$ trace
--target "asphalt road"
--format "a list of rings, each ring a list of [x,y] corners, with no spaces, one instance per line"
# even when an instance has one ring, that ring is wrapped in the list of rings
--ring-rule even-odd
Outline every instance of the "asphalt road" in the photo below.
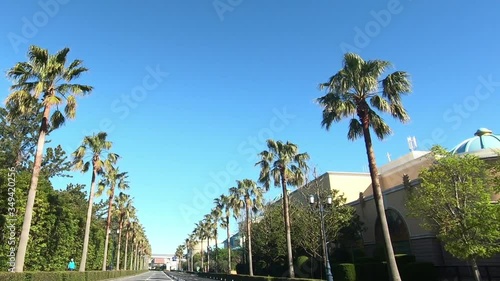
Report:
[[[183,272],[168,272],[167,275],[169,275],[170,279],[174,280],[175,281],[214,281],[211,279],[205,278],[201,278],[196,275]]]
[[[166,274],[160,271],[148,271],[150,272],[143,273],[139,275],[112,279],[110,280],[115,281],[153,281],[158,280],[179,281],[214,281],[206,278],[201,278],[196,275],[182,272],[169,272]]]
[[[112,279],[112,281],[145,281],[152,280],[150,281],[159,280],[173,280],[173,279],[169,277],[164,273],[160,271],[148,271],[150,272],[143,273],[139,275],[132,276],[120,278]]]

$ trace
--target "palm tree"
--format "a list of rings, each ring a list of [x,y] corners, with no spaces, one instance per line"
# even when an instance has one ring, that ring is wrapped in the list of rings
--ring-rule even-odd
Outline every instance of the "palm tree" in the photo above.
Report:
[[[122,236],[122,231],[126,222],[127,217],[131,210],[132,204],[132,200],[129,195],[122,192],[115,198],[115,205],[118,212],[118,244],[116,264],[116,269],[120,271],[120,264]]]
[[[201,267],[202,271],[204,271],[204,256],[203,245],[203,241],[206,237],[206,234],[203,221],[201,221],[195,224],[195,228],[193,232],[199,240],[200,242],[200,249]]]
[[[392,280],[397,281],[401,280],[396,263],[389,233],[376,162],[375,154],[373,149],[370,128],[372,128],[377,137],[382,140],[386,136],[391,134],[391,129],[385,122],[373,109],[386,113],[402,122],[408,121],[409,117],[401,101],[401,96],[407,94],[411,91],[411,85],[408,73],[401,71],[396,71],[381,79],[385,71],[391,66],[390,62],[380,60],[364,61],[358,54],[348,53],[344,55],[343,68],[329,79],[329,81],[320,85],[320,89],[326,89],[326,95],[316,99],[323,108],[323,115],[322,126],[329,130],[332,123],[340,121],[345,118],[351,118],[347,137],[350,141],[364,136],[364,138],[377,214],[381,223]]]
[[[72,154],[74,159],[73,162],[74,169],[79,170],[84,173],[88,171],[92,164],[92,173],[88,207],[86,224],[83,248],[79,271],[85,272],[91,223],[95,184],[97,176],[104,174],[112,169],[112,165],[116,163],[119,157],[118,155],[109,151],[112,147],[112,142],[106,140],[107,136],[106,132],[101,132],[96,135],[83,137],[84,139],[81,146]],[[84,161],[87,156],[91,157],[89,161]]]
[[[244,206],[246,214],[246,230],[248,239],[247,240],[248,259],[249,273],[250,276],[253,276],[252,246],[251,243],[252,239],[251,230],[251,223],[252,223],[250,210],[256,208],[262,204],[262,200],[263,196],[262,190],[253,180],[245,179],[241,181],[237,181],[237,186],[230,189],[231,194],[236,198],[240,198],[240,199]]]
[[[15,272],[23,272],[24,264],[37,188],[40,172],[46,135],[51,130],[57,129],[65,122],[65,118],[72,119],[76,116],[76,97],[88,94],[92,91],[92,86],[70,83],[88,70],[82,66],[82,60],[75,60],[66,67],[66,57],[71,49],[65,48],[52,55],[45,49],[35,46],[30,46],[28,53],[29,61],[18,63],[7,72],[7,76],[13,80],[12,93],[6,98],[6,104],[10,108],[9,119],[14,119],[22,115],[38,115],[37,108],[42,110],[42,118],[40,124],[33,169],[18,248],[16,255]],[[59,108],[64,105],[63,113]],[[55,108],[54,113],[50,112]]]
[[[293,265],[293,259],[291,237],[291,229],[289,213],[289,202],[287,185],[298,187],[304,183],[308,167],[306,161],[310,159],[308,153],[299,153],[297,145],[290,142],[284,143],[280,141],[276,141],[269,139],[267,143],[268,150],[265,150],[260,153],[261,160],[255,164],[261,166],[261,170],[259,178],[259,183],[263,183],[265,191],[269,190],[272,180],[277,188],[281,185],[283,200],[283,212],[286,235],[288,260],[289,274],[291,278],[295,277]]]
[[[178,270],[182,270],[182,260],[184,249],[187,247],[184,245],[179,245],[176,250],[175,254],[178,259]]]
[[[113,214],[113,203],[114,199],[115,187],[116,187],[120,190],[125,190],[129,187],[127,179],[127,172],[120,172],[118,168],[112,168],[109,172],[105,174],[104,178],[100,182],[98,191],[96,195],[100,196],[106,187],[109,186],[108,192],[108,208],[107,215],[106,234],[104,250],[103,263],[102,270],[106,272],[107,258],[109,242],[109,237],[111,230],[111,218]]]
[[[222,208],[216,202],[216,205],[211,211],[210,215],[214,223],[214,227],[213,229],[214,233],[215,245],[215,269],[217,273],[218,271],[218,231],[219,221],[221,220],[222,212]]]
[[[124,263],[124,270],[127,270],[129,264],[128,261],[128,254],[130,235],[133,230],[134,224],[136,220],[135,209],[135,207],[131,206],[127,212],[125,220],[125,229],[126,233],[125,240]]]
[[[194,232],[190,234],[186,240],[186,247],[189,255],[189,259],[188,266],[189,266],[188,271],[194,271],[194,267],[193,263],[194,257],[193,259],[194,253],[194,247],[196,244],[196,236]]]
[[[215,229],[217,223],[213,221],[211,214],[207,214],[204,216],[203,225],[203,229],[205,233],[207,240],[207,272],[211,271],[210,270],[210,238],[212,238],[214,234],[214,227]]]
[[[219,197],[214,199],[214,203],[216,204],[216,208],[220,209],[224,212],[224,216],[221,220],[221,227],[226,229],[227,239],[226,238],[226,243],[228,250],[228,274],[232,273],[231,272],[231,255],[230,234],[230,227],[229,223],[230,213],[231,208],[230,207],[230,198],[223,194]]]

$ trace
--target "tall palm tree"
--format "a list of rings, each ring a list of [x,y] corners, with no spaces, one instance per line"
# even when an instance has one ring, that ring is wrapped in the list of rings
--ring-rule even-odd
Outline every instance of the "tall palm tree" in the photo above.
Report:
[[[222,214],[222,209],[216,202],[216,205],[211,211],[210,215],[214,223],[214,227],[213,229],[214,233],[215,245],[215,269],[217,273],[218,271],[218,229]]]
[[[188,270],[192,272],[193,270],[194,272],[194,266],[193,262],[194,258],[194,248],[197,242],[196,241],[196,235],[194,232],[190,234],[187,239],[187,244],[186,248],[188,249],[189,259],[189,268]]]
[[[228,274],[232,273],[231,272],[231,255],[230,234],[230,226],[229,221],[231,212],[230,201],[230,197],[223,194],[213,200],[216,205],[218,209],[219,208],[224,211],[224,216],[221,221],[221,227],[226,229],[227,238],[226,239],[226,243],[228,250]]]
[[[193,232],[199,240],[200,242],[200,250],[201,266],[202,272],[204,269],[204,256],[203,245],[203,241],[206,237],[206,234],[203,221],[201,221],[195,224],[195,228]]]
[[[262,190],[253,180],[245,179],[237,182],[237,186],[230,189],[231,194],[237,198],[239,198],[243,204],[245,209],[246,220],[247,244],[248,257],[249,275],[253,276],[252,246],[251,223],[252,223],[251,216],[251,209],[256,208],[262,204],[263,194]]]
[[[182,270],[182,259],[184,250],[186,247],[185,245],[181,244],[176,248],[175,255],[178,259],[178,270]]]
[[[112,147],[112,142],[106,140],[107,136],[106,132],[100,132],[96,135],[83,137],[84,139],[82,143],[73,154],[73,168],[84,173],[88,171],[91,165],[92,167],[91,185],[90,190],[86,224],[83,248],[79,271],[85,272],[91,223],[95,184],[97,176],[102,175],[113,169],[112,167],[117,161],[120,156],[109,151]],[[90,160],[85,160],[86,156],[90,158]]]
[[[135,208],[134,206],[130,206],[129,210],[127,212],[125,220],[125,233],[126,231],[125,240],[124,261],[124,265],[123,263],[124,270],[131,269],[127,266],[129,265],[128,260],[129,253],[128,252],[129,247],[129,243],[131,236],[131,234],[133,231],[135,220],[136,222]]]
[[[207,240],[207,272],[211,271],[210,270],[210,239],[214,237],[214,229],[217,223],[213,221],[211,214],[207,214],[204,216],[203,223],[203,229],[205,233]]]
[[[304,183],[308,167],[306,163],[310,156],[306,153],[300,153],[297,145],[290,142],[284,143],[280,141],[275,141],[270,138],[267,142],[268,150],[264,150],[259,154],[261,159],[256,165],[260,165],[261,169],[259,177],[259,183],[263,183],[265,191],[269,190],[272,180],[277,188],[281,186],[282,190],[283,214],[286,234],[289,276],[294,279],[295,275],[293,265],[293,259],[291,237],[291,229],[289,213],[289,202],[287,186],[293,186],[298,187]]]
[[[88,70],[82,66],[82,60],[75,60],[66,66],[66,58],[70,48],[65,48],[52,55],[45,49],[35,46],[30,46],[28,53],[29,62],[20,62],[7,71],[7,76],[13,80],[12,93],[6,98],[6,104],[10,108],[9,119],[13,119],[22,115],[38,115],[37,109],[43,110],[38,137],[32,174],[20,238],[16,255],[15,272],[23,272],[24,264],[38,182],[41,169],[45,139],[49,131],[59,128],[64,123],[66,118],[71,119],[75,118],[76,112],[76,97],[88,94],[92,91],[92,86],[70,83]],[[60,108],[64,104],[64,111]]]
[[[122,231],[126,222],[127,216],[130,212],[132,205],[132,200],[129,195],[122,192],[115,198],[115,205],[118,212],[118,245],[116,263],[116,269],[120,271],[121,244],[122,244]]]
[[[103,263],[102,270],[106,272],[108,250],[109,242],[109,237],[111,230],[111,218],[113,214],[113,205],[115,190],[116,187],[120,190],[124,190],[128,189],[129,185],[127,180],[128,174],[127,172],[120,172],[118,168],[112,168],[109,172],[105,174],[99,185],[98,191],[96,195],[99,197],[108,185],[109,189],[107,190],[108,200],[107,220],[106,229],[106,234],[104,250]]]
[[[342,69],[330,78],[327,82],[320,85],[320,89],[326,89],[326,95],[317,100],[323,108],[323,115],[322,126],[329,130],[332,124],[347,118],[351,119],[347,136],[350,141],[364,136],[364,138],[377,214],[380,219],[392,280],[397,281],[401,280],[395,259],[387,223],[375,155],[372,144],[370,127],[380,140],[392,133],[390,128],[375,110],[388,114],[402,122],[408,121],[409,117],[401,101],[401,96],[408,94],[411,90],[411,85],[408,74],[402,71],[398,71],[388,74],[383,80],[381,77],[391,65],[389,61],[376,60],[364,61],[358,54],[348,53],[344,55]]]

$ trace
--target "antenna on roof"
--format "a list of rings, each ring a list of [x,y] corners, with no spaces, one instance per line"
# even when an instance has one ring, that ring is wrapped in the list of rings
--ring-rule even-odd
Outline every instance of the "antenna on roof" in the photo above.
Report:
[[[387,157],[389,162],[391,162],[391,155],[388,151],[387,153]]]
[[[415,137],[414,136],[412,137],[408,137],[407,140],[409,148],[410,151],[414,151],[417,147],[417,142]]]

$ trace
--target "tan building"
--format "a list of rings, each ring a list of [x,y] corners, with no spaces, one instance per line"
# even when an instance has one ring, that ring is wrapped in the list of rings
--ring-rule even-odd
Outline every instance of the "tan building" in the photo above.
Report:
[[[445,251],[440,242],[436,239],[435,234],[420,227],[418,219],[408,217],[405,205],[406,199],[406,191],[403,185],[403,175],[407,174],[414,185],[419,183],[418,175],[422,169],[429,166],[432,162],[431,154],[427,151],[412,151],[400,158],[379,167],[379,175],[388,222],[395,252],[415,255],[418,261],[431,261],[436,265],[462,265],[463,263],[453,258]],[[370,177],[369,173],[331,172],[327,172],[308,184],[327,189],[336,189],[346,197],[348,204],[354,207],[367,229],[363,234],[363,242],[366,255],[370,256],[376,251],[377,245],[383,245],[380,226],[377,222],[377,215],[374,203]],[[462,142],[451,150],[455,154],[472,153],[486,160],[498,157],[497,151],[500,147],[500,136],[493,134],[490,130],[481,129],[476,132],[475,136]],[[307,201],[307,195],[302,187],[289,194],[293,198]],[[500,265],[500,257],[489,260],[485,262],[490,265]]]

